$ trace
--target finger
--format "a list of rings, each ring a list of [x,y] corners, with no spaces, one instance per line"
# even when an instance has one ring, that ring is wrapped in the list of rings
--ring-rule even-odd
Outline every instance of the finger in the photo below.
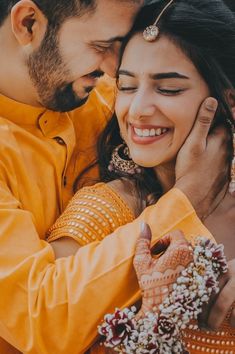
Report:
[[[227,131],[225,127],[220,125],[216,127],[215,127],[208,137],[208,146],[211,146],[211,149],[221,150],[221,147],[224,147],[223,151],[225,156],[226,156],[228,152],[226,147],[229,141],[229,136]]]
[[[179,230],[175,230],[165,236],[164,235],[164,240],[168,242],[170,246],[166,250],[164,254],[159,258],[158,262],[158,266],[159,270],[167,267],[170,269],[184,269],[193,259],[193,251],[191,246],[184,236],[184,234]]]
[[[133,264],[138,275],[139,270],[144,271],[148,266],[152,259],[151,254],[150,245],[151,247],[151,236],[152,238],[151,230],[148,224],[144,223],[142,223],[141,228],[141,232],[136,244],[136,248],[135,253]]]
[[[217,299],[214,305],[213,305],[208,318],[208,326],[211,328],[215,330],[219,328],[222,323],[225,319],[230,309],[233,304],[234,300],[235,287],[235,283],[233,280],[229,280],[219,294]]]
[[[182,231],[177,229],[175,230],[172,231],[172,232],[165,236],[166,237],[168,237],[170,242],[170,245],[172,245],[176,243],[179,244],[183,244],[188,246],[189,244],[184,235]]]
[[[168,234],[164,235],[152,248],[152,252],[155,256],[156,255],[165,251],[166,251],[169,246],[173,243],[177,243],[177,245],[184,244],[188,246],[189,244],[181,230],[174,230]]]
[[[206,146],[206,141],[211,125],[212,121],[213,121],[218,104],[217,100],[216,99],[212,97],[208,97],[202,104],[199,110],[193,127],[189,137],[190,141],[194,148],[195,148],[199,147],[203,145]]]

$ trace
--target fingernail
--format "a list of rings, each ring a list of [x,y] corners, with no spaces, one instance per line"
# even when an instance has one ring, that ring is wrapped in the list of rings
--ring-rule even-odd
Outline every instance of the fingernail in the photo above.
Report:
[[[208,98],[207,98],[205,102],[205,106],[208,111],[215,112],[217,108],[218,104],[217,100],[215,98],[211,97],[210,97]]]
[[[146,223],[145,222],[141,222],[141,232],[144,232],[146,229]]]

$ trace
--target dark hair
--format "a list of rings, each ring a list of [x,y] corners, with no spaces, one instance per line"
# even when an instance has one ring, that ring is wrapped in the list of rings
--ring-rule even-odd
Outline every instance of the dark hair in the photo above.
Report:
[[[57,28],[63,23],[65,19],[75,16],[81,16],[88,12],[91,12],[95,10],[97,4],[97,0],[68,0],[70,1],[64,0],[32,0],[44,14],[48,20],[49,24],[50,24]],[[9,14],[12,8],[19,0],[0,0],[0,27],[4,21]],[[141,1],[139,0],[116,0],[118,1],[138,3]]]
[[[32,0],[44,14],[49,21],[47,22],[59,25],[63,23],[66,18],[77,15],[81,14],[85,11],[91,11],[95,8],[96,0],[72,0],[68,1],[62,0]],[[12,8],[20,0],[0,0],[0,26],[9,14]]]
[[[160,36],[166,36],[188,56],[209,87],[210,94],[218,100],[219,106],[214,122],[214,126],[222,124],[226,126],[229,133],[228,150],[228,166],[233,158],[232,133],[231,126],[234,127],[234,122],[229,104],[225,92],[228,88],[234,90],[235,84],[235,18],[233,13],[225,4],[222,0],[176,0],[165,12],[158,24],[160,31]],[[98,158],[100,169],[101,180],[105,181],[109,181],[127,176],[107,170],[113,149],[122,142],[116,117],[114,115],[102,134],[98,146]],[[147,198],[148,195],[154,196],[154,202],[162,193],[162,189],[160,184],[153,173],[152,169],[145,168],[142,176],[134,175],[131,179],[135,181],[141,198]],[[165,0],[143,8],[138,15],[134,26],[127,39],[127,41],[136,33],[141,32],[148,26],[153,24],[161,10],[166,4]],[[127,42],[123,46],[124,51]]]

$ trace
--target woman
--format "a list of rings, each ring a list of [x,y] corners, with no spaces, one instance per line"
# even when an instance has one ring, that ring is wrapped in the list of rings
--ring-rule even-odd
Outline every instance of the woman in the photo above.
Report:
[[[228,139],[228,169],[233,157],[232,133],[234,128],[232,113],[235,106],[235,17],[221,0],[178,0],[169,2],[161,1],[146,8],[140,13],[133,30],[123,48],[123,55],[118,73],[117,86],[118,90],[114,116],[103,133],[99,147],[99,161],[102,183],[92,187],[85,188],[77,193],[64,213],[50,230],[48,239],[52,241],[61,237],[73,237],[81,247],[91,241],[99,240],[109,234],[117,227],[133,220],[148,205],[155,202],[160,196],[168,191],[175,183],[175,163],[178,152],[192,128],[199,106],[206,97],[211,96],[217,100],[218,107],[212,130],[219,125],[226,126]],[[228,261],[235,259],[235,200],[228,191],[229,175],[223,186],[218,186],[218,195],[203,221],[218,243],[223,243]],[[235,330],[226,322],[218,333],[206,333],[192,328],[185,332],[185,340],[191,353],[211,352],[216,353],[235,353]],[[186,235],[187,239],[194,242],[190,235]],[[146,31],[142,32],[150,25],[155,25]],[[210,101],[215,104],[215,100]]]

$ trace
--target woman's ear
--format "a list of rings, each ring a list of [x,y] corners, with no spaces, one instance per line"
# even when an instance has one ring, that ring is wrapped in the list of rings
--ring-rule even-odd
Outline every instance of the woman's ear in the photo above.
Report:
[[[47,19],[33,1],[29,0],[19,0],[13,7],[11,11],[11,21],[12,31],[19,44],[24,46],[32,43],[35,47],[40,44],[45,34],[47,27]]]

